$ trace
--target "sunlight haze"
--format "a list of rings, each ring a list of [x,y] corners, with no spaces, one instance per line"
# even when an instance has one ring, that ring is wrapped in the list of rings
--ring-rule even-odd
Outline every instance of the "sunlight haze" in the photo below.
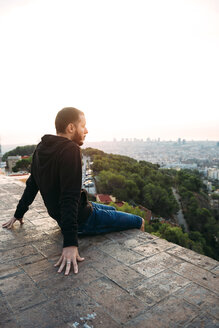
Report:
[[[55,134],[54,122],[57,111],[66,106],[73,106],[85,112],[88,130],[87,141],[96,141],[126,138],[160,138],[164,140],[181,138],[199,140],[219,140],[219,2],[215,0],[171,0],[141,1],[127,0],[95,1],[18,0],[0,1],[0,42],[1,46],[0,59],[0,107],[1,111],[0,134],[2,144],[25,143],[37,143],[43,134],[50,133]]]

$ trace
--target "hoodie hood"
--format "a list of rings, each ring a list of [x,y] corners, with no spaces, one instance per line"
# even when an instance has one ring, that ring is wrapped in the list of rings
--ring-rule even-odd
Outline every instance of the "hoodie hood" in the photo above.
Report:
[[[55,135],[48,134],[44,135],[41,139],[41,143],[45,146],[48,147],[56,145],[58,145],[68,142],[72,142],[72,141],[65,137]]]
[[[69,144],[73,143],[75,143],[67,138],[59,136],[47,134],[42,137],[40,142],[36,150],[39,161],[40,166],[45,166],[53,160],[54,160],[58,153]]]

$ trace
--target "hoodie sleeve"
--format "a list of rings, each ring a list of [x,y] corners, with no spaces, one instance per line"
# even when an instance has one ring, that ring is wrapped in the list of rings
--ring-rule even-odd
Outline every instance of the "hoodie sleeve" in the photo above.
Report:
[[[60,161],[60,170],[59,174],[60,182],[60,195],[59,204],[61,217],[59,226],[60,225],[63,235],[63,247],[72,246],[78,246],[78,206],[80,199],[81,188],[82,172],[82,168],[80,147],[73,143],[62,151]]]
[[[23,218],[24,214],[28,211],[29,207],[32,203],[35,198],[37,193],[39,189],[35,181],[33,174],[31,172],[31,174],[27,180],[26,183],[26,187],[20,200],[17,206],[17,208],[14,215],[15,218],[19,219]]]

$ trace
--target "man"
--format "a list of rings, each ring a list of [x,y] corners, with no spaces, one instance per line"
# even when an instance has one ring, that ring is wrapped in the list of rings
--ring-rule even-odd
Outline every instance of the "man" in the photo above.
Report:
[[[46,135],[42,137],[41,141],[37,146],[32,159],[31,174],[26,183],[26,187],[22,196],[18,204],[13,218],[2,225],[10,230],[17,219],[23,225],[23,217],[29,206],[33,201],[38,191],[40,191],[44,202],[50,216],[57,221],[61,229],[63,236],[63,249],[62,254],[55,266],[60,266],[58,270],[59,274],[65,268],[65,274],[69,275],[72,263],[74,272],[78,273],[78,262],[85,260],[80,256],[78,250],[78,234],[96,234],[122,230],[133,228],[139,228],[143,230],[144,224],[144,220],[137,216],[130,214],[115,211],[115,208],[90,202],[88,201],[86,192],[81,190],[82,176],[82,170],[80,146],[83,145],[84,140],[88,131],[86,127],[86,120],[83,112],[73,107],[66,107],[59,111],[56,117],[55,123],[57,135]]]

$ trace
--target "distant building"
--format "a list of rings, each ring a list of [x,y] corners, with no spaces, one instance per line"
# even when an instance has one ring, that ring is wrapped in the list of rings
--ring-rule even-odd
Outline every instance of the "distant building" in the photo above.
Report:
[[[163,166],[162,167],[162,168],[166,168],[181,169],[185,169],[196,170],[198,166],[197,165],[196,163],[192,164],[176,163],[171,163],[167,164]]]
[[[12,169],[18,161],[22,159],[22,157],[20,156],[8,156],[7,161],[9,172],[12,172]]]
[[[211,168],[209,169],[208,170],[208,175],[207,173],[208,178],[215,180],[219,180],[219,170],[216,168]]]
[[[211,202],[211,207],[216,210],[219,210],[219,199],[211,199],[210,204]]]
[[[116,198],[111,195],[105,194],[97,194],[96,197],[96,201],[99,202],[106,204],[109,204],[111,202],[116,202]]]
[[[211,182],[207,180],[203,180],[203,182],[207,187],[208,192],[212,192],[212,183]]]

